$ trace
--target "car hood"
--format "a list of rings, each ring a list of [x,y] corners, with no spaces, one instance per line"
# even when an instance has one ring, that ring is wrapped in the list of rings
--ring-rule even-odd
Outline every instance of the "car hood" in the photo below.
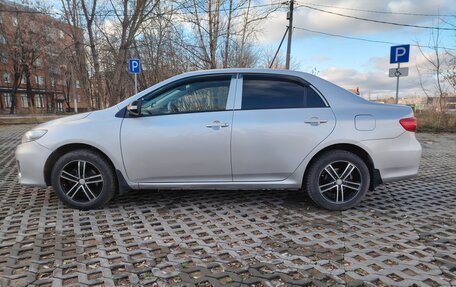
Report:
[[[86,113],[77,114],[60,118],[46,122],[35,127],[35,129],[45,128],[64,123],[68,122],[81,120],[89,116],[92,112],[84,112]]]

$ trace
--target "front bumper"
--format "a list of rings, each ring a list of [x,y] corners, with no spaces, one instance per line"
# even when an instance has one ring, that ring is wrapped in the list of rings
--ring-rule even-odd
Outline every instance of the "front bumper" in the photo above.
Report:
[[[44,168],[46,161],[50,155],[51,151],[43,146],[34,141],[21,144],[16,148],[15,156],[17,161],[19,183],[23,185],[32,186],[46,187],[46,184],[44,176]]]
[[[393,139],[367,140],[362,142],[371,155],[375,168],[379,170],[381,178],[383,183],[411,178],[417,176],[422,151],[420,143],[416,139],[415,134],[411,132],[405,132],[398,137]]]

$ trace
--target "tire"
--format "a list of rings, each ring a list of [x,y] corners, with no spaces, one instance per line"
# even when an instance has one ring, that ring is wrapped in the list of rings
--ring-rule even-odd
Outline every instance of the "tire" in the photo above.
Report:
[[[110,163],[100,154],[88,149],[82,149],[69,152],[60,157],[55,163],[51,172],[51,182],[55,192],[60,199],[70,207],[84,210],[98,208],[110,201],[117,192],[117,180],[113,169]]]
[[[370,175],[369,170],[366,164],[360,157],[353,153],[343,150],[332,150],[321,155],[321,157],[311,164],[304,180],[304,186],[310,198],[319,206],[329,210],[344,210],[352,207],[356,205],[362,200],[368,189],[370,184]]]

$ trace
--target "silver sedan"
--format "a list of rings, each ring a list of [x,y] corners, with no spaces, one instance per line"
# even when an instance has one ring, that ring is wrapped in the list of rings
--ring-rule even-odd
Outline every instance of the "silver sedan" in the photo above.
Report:
[[[97,208],[108,202],[117,193],[123,193],[132,189],[293,189],[306,191],[316,204],[327,209],[340,210],[349,208],[360,202],[365,194],[380,184],[412,177],[417,174],[422,148],[415,138],[416,120],[410,107],[372,103],[316,76],[300,72],[256,69],[228,69],[193,72],[179,75],[157,84],[108,109],[61,118],[38,126],[26,133],[16,151],[20,184],[43,187],[52,185],[57,195],[69,206],[82,209]]]

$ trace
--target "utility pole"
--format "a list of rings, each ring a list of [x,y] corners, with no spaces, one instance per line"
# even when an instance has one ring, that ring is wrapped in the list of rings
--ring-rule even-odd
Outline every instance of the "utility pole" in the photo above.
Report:
[[[288,31],[288,41],[287,45],[286,64],[286,69],[290,69],[291,46],[292,41],[293,23],[293,14],[294,4],[294,0],[290,0],[289,3],[289,11],[287,14],[287,20],[289,20]]]

